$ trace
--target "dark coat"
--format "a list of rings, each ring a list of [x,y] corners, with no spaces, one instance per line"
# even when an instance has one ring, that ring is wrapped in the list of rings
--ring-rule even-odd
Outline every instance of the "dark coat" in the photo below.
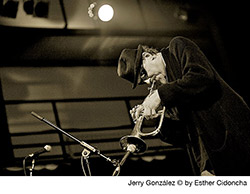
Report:
[[[204,156],[208,155],[216,175],[250,175],[250,110],[245,102],[221,77],[213,67],[197,45],[190,40],[182,37],[177,37],[172,39],[168,47],[161,50],[164,59],[166,64],[166,69],[168,77],[168,83],[161,86],[158,90],[163,105],[167,108],[177,107],[181,118],[185,123],[191,136],[191,141],[193,141],[194,149],[197,155],[206,159]],[[198,161],[202,171],[204,168],[204,161]]]

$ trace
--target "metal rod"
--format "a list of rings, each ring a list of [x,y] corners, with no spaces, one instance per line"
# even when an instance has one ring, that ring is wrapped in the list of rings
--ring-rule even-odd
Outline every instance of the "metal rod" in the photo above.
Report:
[[[72,135],[66,132],[49,121],[43,117],[32,111],[31,113],[32,115],[33,116],[49,125],[54,128],[58,130],[65,135],[77,142],[84,147],[88,149],[93,152],[96,152],[97,151],[95,147],[94,149],[94,147],[90,145],[85,142],[78,139]]]
[[[63,136],[61,133],[58,133],[59,138],[61,145],[63,156],[64,159],[67,159],[67,155],[65,143]],[[59,127],[61,127],[58,113],[57,109],[56,104],[55,102],[52,102],[52,106],[55,118],[56,125]]]
[[[123,165],[130,154],[132,152],[129,151],[128,150],[122,159],[120,163],[120,167],[121,166]]]

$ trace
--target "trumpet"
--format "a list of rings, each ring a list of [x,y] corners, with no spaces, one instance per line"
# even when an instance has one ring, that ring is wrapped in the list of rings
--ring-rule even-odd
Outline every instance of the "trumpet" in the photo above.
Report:
[[[154,131],[146,133],[142,132],[141,128],[145,117],[142,115],[137,119],[134,127],[130,135],[127,135],[121,138],[120,141],[120,145],[122,148],[122,149],[126,151],[126,153],[122,159],[121,162],[118,163],[116,168],[114,172],[113,171],[113,176],[118,176],[120,172],[121,167],[125,162],[128,157],[131,153],[135,153],[135,154],[139,153],[143,153],[147,150],[147,146],[146,142],[140,137],[150,136],[154,136],[157,135],[160,131],[163,121],[165,113],[165,107],[163,106],[162,110],[158,111],[156,117],[160,117],[159,124]]]

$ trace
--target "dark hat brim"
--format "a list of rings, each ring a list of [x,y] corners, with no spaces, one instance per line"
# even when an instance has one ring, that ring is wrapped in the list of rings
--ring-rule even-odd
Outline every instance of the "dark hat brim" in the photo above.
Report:
[[[135,61],[134,70],[134,82],[132,87],[133,89],[136,88],[136,87],[140,81],[139,76],[141,67],[142,57],[142,45],[138,45],[136,57]]]

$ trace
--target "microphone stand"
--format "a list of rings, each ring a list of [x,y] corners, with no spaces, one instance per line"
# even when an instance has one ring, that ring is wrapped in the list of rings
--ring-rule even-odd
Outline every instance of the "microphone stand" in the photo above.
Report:
[[[112,163],[115,167],[116,166],[118,165],[116,160],[112,160],[108,157],[102,154],[101,154],[100,150],[99,150],[87,143],[78,139],[72,135],[66,132],[60,128],[49,121],[45,118],[32,111],[31,114],[31,115],[40,120],[44,122],[55,129],[59,131],[65,135],[78,143],[83,147],[84,147],[84,150],[82,151],[82,155],[85,160],[88,167],[89,174],[91,175],[90,170],[88,159],[91,152],[96,154],[103,158],[107,161]],[[86,175],[85,172],[84,174]]]
[[[30,173],[30,176],[33,176],[33,171],[35,167],[35,158],[33,158],[31,164],[31,168],[29,169]]]
[[[87,173],[86,173],[83,161],[84,158],[88,171],[88,175],[91,176],[91,172],[88,159],[89,157],[90,151],[86,149],[85,148],[82,152],[81,161],[81,163],[84,175],[87,176]]]
[[[129,145],[128,146],[126,153],[123,157],[122,159],[118,164],[112,175],[113,176],[117,176],[119,175],[121,170],[121,166],[125,163],[126,159],[129,157],[130,153],[133,153],[135,148],[135,145],[131,144]]]
[[[29,169],[29,176],[33,176],[33,171],[35,167],[35,158],[32,158],[31,165],[31,167]],[[27,176],[26,169],[26,159],[29,157],[27,156],[26,156],[23,161],[23,165],[24,175]]]

